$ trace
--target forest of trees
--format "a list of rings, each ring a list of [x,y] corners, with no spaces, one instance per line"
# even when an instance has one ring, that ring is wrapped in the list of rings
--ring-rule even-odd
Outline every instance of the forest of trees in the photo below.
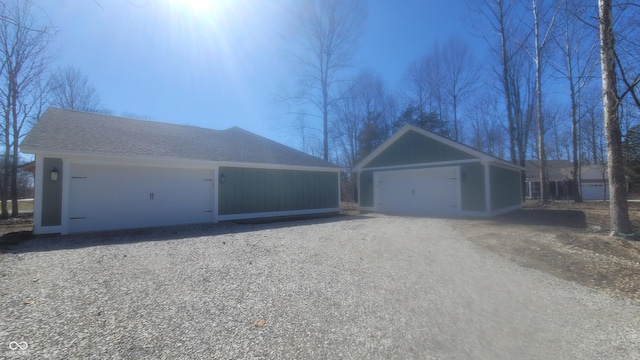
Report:
[[[630,191],[638,191],[640,144],[640,103],[637,85],[640,80],[640,34],[637,30],[640,20],[640,5],[629,1],[533,0],[468,0],[465,21],[469,31],[488,46],[489,54],[475,54],[468,43],[455,37],[438,40],[419,58],[406,65],[402,82],[393,89],[374,70],[347,71],[347,65],[356,66],[348,56],[337,68],[330,68],[331,84],[311,81],[306,91],[324,98],[323,117],[328,126],[323,139],[301,132],[304,150],[320,156],[322,147],[312,145],[321,141],[331,144],[323,149],[325,158],[342,166],[346,172],[344,188],[355,196],[354,181],[349,170],[404,124],[411,124],[523,166],[526,160],[540,161],[541,178],[547,180],[545,161],[550,160],[569,160],[574,162],[575,200],[579,202],[580,164],[610,164],[603,106],[603,79],[601,67],[601,11],[604,5],[613,11],[612,32],[615,37],[612,66],[617,80],[616,111],[623,157],[623,170],[631,178]],[[332,34],[334,19],[349,19],[353,10],[364,8],[361,0],[328,0],[318,7],[310,0],[300,11],[312,13],[324,27],[319,33]],[[340,32],[351,36],[344,44],[351,53],[359,31],[360,22],[340,23]],[[301,103],[296,104],[296,114],[305,113],[298,124],[309,128],[316,113]],[[323,68],[314,67],[318,72],[314,79],[322,80]],[[547,199],[543,180],[541,199]],[[305,44],[315,40],[302,37]]]
[[[18,204],[19,190],[25,187],[25,177],[20,168],[21,162],[19,143],[31,127],[48,106],[54,106],[71,109],[90,111],[100,111],[100,101],[96,91],[78,69],[71,66],[52,70],[55,54],[52,43],[57,31],[54,25],[41,19],[48,17],[30,1],[13,0],[0,3],[0,107],[1,111],[0,132],[0,219],[18,215]]]

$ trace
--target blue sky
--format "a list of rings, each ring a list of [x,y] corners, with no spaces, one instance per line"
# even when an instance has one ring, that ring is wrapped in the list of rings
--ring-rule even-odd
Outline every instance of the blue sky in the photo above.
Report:
[[[278,84],[290,76],[289,65],[279,53],[286,45],[286,39],[280,36],[289,14],[291,0],[212,0],[208,1],[176,0],[40,0],[40,4],[59,30],[53,46],[60,53],[55,65],[78,67],[89,79],[100,95],[103,106],[117,115],[128,113],[144,116],[153,120],[219,129],[237,126],[294,147],[298,145],[295,135],[285,129],[290,122],[282,115],[283,109],[272,103]],[[369,0],[368,15],[355,58],[354,69],[372,69],[381,75],[390,89],[396,88],[408,64],[427,52],[436,40],[442,42],[455,35],[467,40],[479,51],[484,47],[482,41],[470,35],[463,26],[464,0]]]

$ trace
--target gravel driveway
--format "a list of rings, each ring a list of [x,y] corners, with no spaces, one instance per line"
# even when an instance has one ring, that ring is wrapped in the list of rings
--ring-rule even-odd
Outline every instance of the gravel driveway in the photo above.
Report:
[[[474,234],[456,228],[456,220],[426,219],[371,215],[260,225],[224,224],[44,238],[29,241],[0,256],[0,358],[193,358],[238,359],[250,358],[327,359],[636,359],[640,358],[640,306],[515,264],[466,240]]]

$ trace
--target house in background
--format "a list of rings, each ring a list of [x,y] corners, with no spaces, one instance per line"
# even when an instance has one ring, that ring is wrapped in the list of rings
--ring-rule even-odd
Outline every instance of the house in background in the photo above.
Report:
[[[49,108],[34,126],[20,145],[22,153],[35,154],[34,234],[67,233],[212,222],[228,220],[332,213],[339,212],[340,168],[322,160],[236,127],[225,130],[214,130],[182,125],[147,121],[82,112]]]
[[[571,162],[566,160],[547,160],[547,173],[549,181],[549,189],[551,196],[555,199],[565,199],[569,197],[573,197],[573,185],[572,177],[573,167]],[[540,168],[538,160],[529,160],[525,162],[526,174],[525,188],[526,192],[526,198],[531,199],[536,199],[540,197]]]
[[[521,174],[524,169],[513,164],[486,154],[462,144],[410,125],[406,125],[358,164],[354,169],[358,176],[359,210],[405,215],[449,217],[474,216],[488,217],[520,208],[522,204]]]
[[[609,196],[608,177],[606,169],[606,165],[581,165],[581,191],[583,200],[608,200]],[[547,163],[549,182],[549,188],[551,195],[554,199],[573,199],[573,163],[566,160],[548,160]],[[536,199],[540,197],[539,162],[535,160],[526,161],[526,177],[527,179],[525,183],[526,195],[527,199]]]
[[[581,189],[583,200],[609,200],[608,173],[606,169],[606,165],[601,164],[599,165],[581,165]],[[627,186],[629,180],[627,176]]]

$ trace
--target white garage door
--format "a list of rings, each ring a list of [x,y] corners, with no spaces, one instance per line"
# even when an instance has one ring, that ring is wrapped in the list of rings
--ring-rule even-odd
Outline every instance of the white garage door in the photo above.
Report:
[[[375,208],[377,212],[406,215],[429,216],[460,216],[460,190],[457,167],[379,172],[376,175]]]
[[[71,179],[69,203],[69,232],[76,232],[157,226],[208,222],[212,221],[213,211],[213,170],[157,168],[147,167],[83,165],[72,164],[70,168]]]
[[[609,190],[608,185],[605,190],[605,185],[602,183],[581,183],[582,196],[584,200],[598,200],[609,199]]]

